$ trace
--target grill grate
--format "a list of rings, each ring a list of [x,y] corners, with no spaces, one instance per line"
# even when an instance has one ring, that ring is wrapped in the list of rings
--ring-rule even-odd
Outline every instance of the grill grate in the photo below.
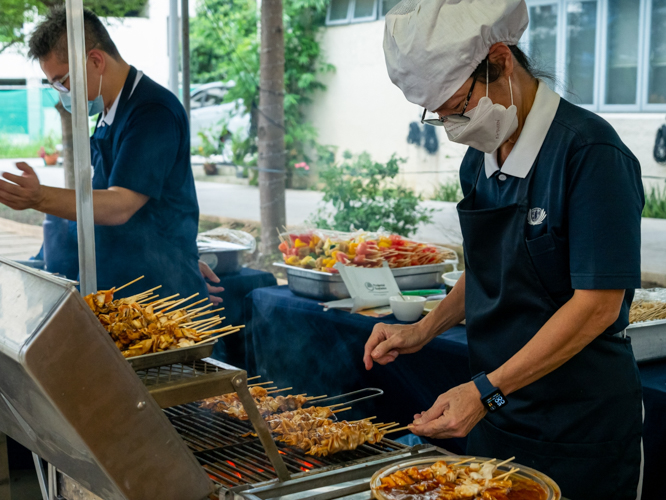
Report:
[[[135,371],[146,387],[149,387],[177,381],[181,381],[209,375],[215,373],[228,371],[212,364],[199,360],[187,364],[178,363]]]
[[[213,481],[219,485],[226,487],[257,483],[277,478],[277,476],[259,440],[248,434],[254,431],[250,422],[238,420],[221,413],[199,408],[199,404],[195,402],[165,409],[165,413],[180,435]],[[390,440],[384,439],[380,443],[360,445],[356,450],[342,452],[325,457],[315,457],[305,454],[302,450],[277,442],[278,449],[290,473],[295,474],[333,467],[345,466],[355,462],[407,448],[405,446]]]

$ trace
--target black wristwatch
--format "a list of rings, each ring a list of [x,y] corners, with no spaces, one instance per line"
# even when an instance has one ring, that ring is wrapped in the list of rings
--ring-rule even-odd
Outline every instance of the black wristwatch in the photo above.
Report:
[[[473,377],[472,380],[481,394],[481,400],[484,405],[490,412],[494,412],[507,404],[507,400],[499,388],[493,386],[487,377],[485,372],[481,372]]]

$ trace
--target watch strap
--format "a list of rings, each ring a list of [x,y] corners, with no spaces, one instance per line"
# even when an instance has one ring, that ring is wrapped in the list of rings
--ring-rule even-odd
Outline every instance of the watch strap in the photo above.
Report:
[[[475,375],[472,379],[480,393],[483,400],[498,390],[489,380],[485,372],[480,372],[479,374]]]

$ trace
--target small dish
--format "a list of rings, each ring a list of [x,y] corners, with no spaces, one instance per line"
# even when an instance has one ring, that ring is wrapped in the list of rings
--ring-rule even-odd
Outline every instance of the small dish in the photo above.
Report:
[[[414,322],[418,320],[423,312],[426,301],[426,298],[421,296],[392,296],[389,300],[392,312],[399,321],[408,322]]]

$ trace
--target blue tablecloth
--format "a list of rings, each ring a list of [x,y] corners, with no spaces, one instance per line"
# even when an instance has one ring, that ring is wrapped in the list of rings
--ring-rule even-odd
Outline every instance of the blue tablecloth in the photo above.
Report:
[[[271,273],[247,268],[243,268],[240,272],[218,276],[221,283],[210,283],[214,286],[224,287],[225,291],[216,295],[222,298],[223,302],[220,307],[225,307],[224,311],[220,311],[219,315],[225,317],[224,324],[241,325],[245,323],[244,300],[249,293],[258,288],[275,286],[277,283],[275,278]],[[236,362],[245,359],[243,335],[234,335],[225,336],[216,344],[213,357],[224,362]],[[240,362],[240,367],[244,367],[244,362]]]
[[[353,410],[344,413],[345,418],[358,418],[377,414],[377,421],[409,423],[415,413],[429,408],[439,394],[470,379],[465,328],[461,325],[443,333],[417,353],[399,357],[395,362],[384,367],[376,366],[369,372],[362,366],[363,347],[375,324],[379,322],[398,323],[393,316],[377,319],[335,310],[325,312],[316,301],[295,296],[285,286],[255,289],[248,297],[245,310],[251,321],[245,334],[247,370],[252,374],[259,374],[279,387],[294,387],[294,393],[323,394],[333,395],[367,387],[379,387],[385,391],[383,396],[354,405]],[[644,500],[662,500],[661,466],[666,460],[666,361],[640,366],[646,412],[644,429],[645,465]],[[455,452],[464,452],[464,440],[449,440],[440,444]]]

